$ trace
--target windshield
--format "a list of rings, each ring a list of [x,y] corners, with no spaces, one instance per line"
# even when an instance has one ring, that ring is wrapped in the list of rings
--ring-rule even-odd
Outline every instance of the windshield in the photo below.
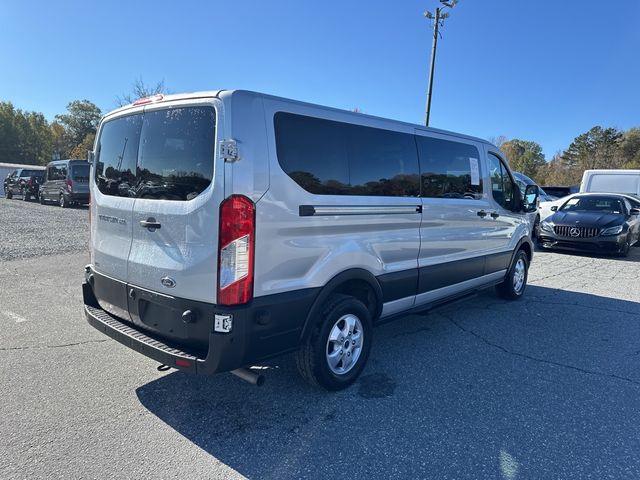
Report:
[[[90,165],[88,164],[86,165],[74,165],[71,171],[72,179],[76,181],[83,182],[88,182],[89,178]]]
[[[22,170],[20,174],[20,177],[32,177],[30,176],[42,177],[43,171],[35,170]]]
[[[567,201],[560,209],[562,211],[598,212],[601,213],[615,213],[617,214],[624,213],[624,209],[622,201],[620,199],[609,197],[574,197]]]

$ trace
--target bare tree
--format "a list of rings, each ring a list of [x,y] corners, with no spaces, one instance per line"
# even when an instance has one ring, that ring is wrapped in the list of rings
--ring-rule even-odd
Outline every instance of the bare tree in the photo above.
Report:
[[[501,148],[502,144],[503,144],[508,141],[508,137],[501,135],[497,136],[493,136],[488,138],[487,140],[499,148]]]
[[[140,78],[136,79],[132,85],[132,91],[121,96],[117,96],[115,101],[116,105],[120,107],[132,103],[141,98],[163,93],[168,93],[163,79],[152,86],[145,84],[141,76]]]

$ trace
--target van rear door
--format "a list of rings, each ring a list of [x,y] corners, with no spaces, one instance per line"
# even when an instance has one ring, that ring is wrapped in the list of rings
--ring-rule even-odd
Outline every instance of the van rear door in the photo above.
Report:
[[[91,241],[92,263],[96,272],[111,278],[119,288],[114,288],[102,280],[100,276],[96,276],[94,291],[103,308],[113,314],[125,319],[129,318],[126,293],[126,283],[128,279],[127,264],[133,234],[132,223],[133,207],[135,200],[133,195],[138,147],[142,123],[142,108],[132,113],[104,121],[101,125],[95,151],[95,160],[93,177],[91,181]]]
[[[214,187],[216,131],[216,111],[211,100],[198,99],[147,106],[142,120],[135,186],[132,193],[136,197],[132,217],[132,241],[128,261],[128,283],[133,286],[171,296],[210,303],[216,300],[218,223],[219,203],[223,196],[223,188]],[[139,311],[141,302],[131,302],[130,311],[133,321],[145,323],[144,312]],[[154,311],[151,297],[146,307],[148,312]],[[147,328],[153,329],[154,325],[145,324]]]

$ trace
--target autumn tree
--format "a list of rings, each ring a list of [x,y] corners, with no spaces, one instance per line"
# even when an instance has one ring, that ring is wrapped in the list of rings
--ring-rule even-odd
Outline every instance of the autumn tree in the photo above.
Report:
[[[511,168],[516,171],[520,172],[530,177],[535,177],[539,169],[545,165],[545,158],[540,145],[537,142],[518,139],[513,139],[502,142],[500,147],[507,157]]]
[[[617,164],[624,168],[640,169],[640,128],[632,128],[622,134],[619,142],[619,146],[617,154],[618,157]]]
[[[50,157],[51,145],[51,134],[48,123],[43,114],[38,112],[27,112],[15,108],[11,102],[0,102],[0,162],[30,164],[46,164]]]
[[[74,158],[84,158],[86,155],[86,150],[91,149],[95,138],[96,130],[102,114],[100,108],[88,100],[71,101],[67,106],[68,113],[56,115],[55,119],[58,124],[63,127],[64,133],[55,140],[61,142],[60,150],[67,155],[61,155],[61,158],[69,157]],[[84,148],[89,144],[89,148]]]

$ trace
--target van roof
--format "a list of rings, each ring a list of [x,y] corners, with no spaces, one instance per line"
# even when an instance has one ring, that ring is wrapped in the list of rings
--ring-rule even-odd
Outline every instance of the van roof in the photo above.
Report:
[[[584,171],[584,174],[602,174],[611,175],[615,174],[624,175],[640,175],[640,170],[636,169],[589,169]]]
[[[363,117],[375,119],[389,120],[399,124],[430,132],[451,135],[475,141],[484,144],[492,146],[498,150],[498,148],[490,142],[484,139],[460,133],[426,126],[388,118],[321,105],[253,91],[240,89],[236,90],[232,90],[220,89],[221,90],[201,91],[188,93],[168,94],[162,96],[162,102],[169,101],[197,99],[198,98],[219,98],[230,97],[238,94],[242,94],[264,98],[316,108],[328,111],[347,113],[357,117]],[[132,103],[114,110],[106,114],[105,117],[114,115],[139,106]]]

